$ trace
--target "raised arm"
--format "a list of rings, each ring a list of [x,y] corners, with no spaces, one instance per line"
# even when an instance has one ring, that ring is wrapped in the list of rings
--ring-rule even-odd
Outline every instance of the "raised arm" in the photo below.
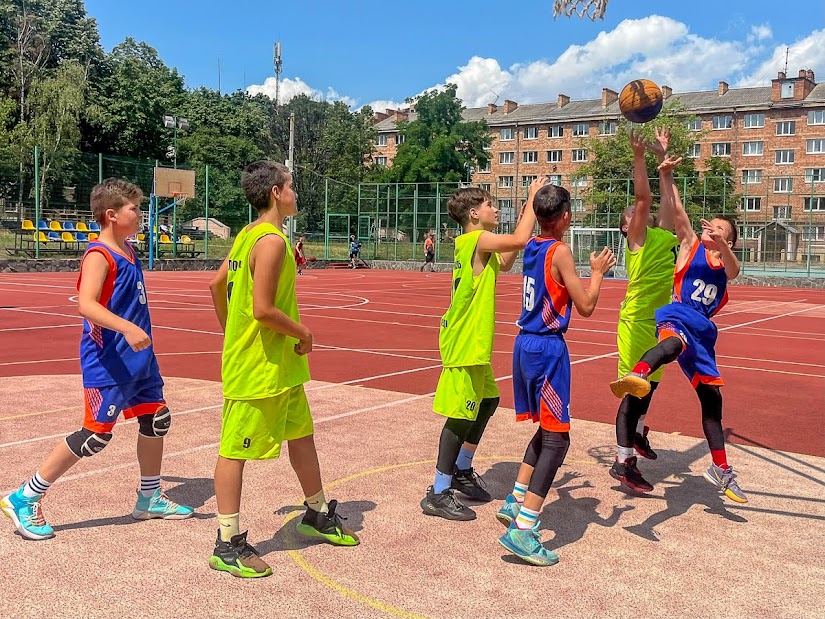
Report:
[[[669,200],[671,200],[673,207],[674,230],[682,247],[691,247],[697,239],[697,236],[691,225],[690,221],[679,195],[678,190],[672,180],[672,170],[678,163],[681,159],[669,157],[658,166],[660,173],[664,170],[668,175],[671,181],[667,185],[662,187],[663,194],[667,191]]]
[[[669,180],[662,178],[663,170],[660,168],[660,191],[661,197],[656,226],[673,232],[674,228],[674,216],[673,211],[672,196],[669,191],[665,191],[665,187],[673,183],[672,169],[668,169],[669,175]],[[670,135],[670,130],[666,127],[660,128],[656,127],[655,132],[656,140],[648,145],[648,149],[656,155],[660,165],[667,156],[667,150],[669,145]],[[675,161],[675,165],[681,162],[681,158]]]
[[[637,251],[644,245],[652,201],[652,196],[649,184],[644,152],[647,144],[631,130],[629,135],[634,157],[633,167],[635,206],[631,219],[628,225],[627,236],[628,247],[632,251]]]
[[[512,234],[498,234],[490,232],[484,232],[479,237],[476,250],[487,253],[494,252],[502,253],[509,252],[517,252],[524,248],[532,237],[535,229],[536,219],[533,207],[533,199],[538,190],[548,182],[547,177],[539,177],[530,184],[527,202],[523,209],[521,218]]]
[[[590,284],[586,290],[576,271],[571,249],[566,245],[561,245],[555,252],[553,256],[553,265],[558,270],[560,281],[567,289],[578,313],[585,318],[591,316],[597,304],[604,275],[616,264],[616,259],[611,250],[605,247],[597,257],[594,252],[590,255],[591,271]]]

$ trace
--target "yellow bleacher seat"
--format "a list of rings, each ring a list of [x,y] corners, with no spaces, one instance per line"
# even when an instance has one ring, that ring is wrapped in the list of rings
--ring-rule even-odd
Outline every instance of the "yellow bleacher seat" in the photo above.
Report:
[[[183,244],[190,245],[194,244],[194,243],[188,235],[183,235],[181,238],[181,243]]]
[[[47,243],[48,239],[44,231],[39,231],[34,233],[34,237],[36,241],[43,243]]]
[[[63,232],[61,236],[61,240],[64,242],[71,243],[77,242],[73,234],[69,232]]]
[[[172,244],[172,242],[170,238],[167,234],[161,234],[160,237],[160,243],[163,244]]]
[[[90,232],[88,236],[89,242],[97,240],[99,237],[99,235],[98,234],[94,232]]]
[[[140,243],[144,243],[146,240],[145,234],[141,233],[140,232],[137,236],[137,242]]]
[[[80,221],[82,222],[78,222],[76,226],[76,230],[80,232],[89,232],[89,230],[86,224],[87,223]]]
[[[35,228],[32,221],[31,220],[25,219],[22,223],[22,230],[30,231],[34,231],[36,229]]]
[[[49,225],[50,230],[59,231],[57,232],[62,232],[63,229],[61,224],[59,222],[52,220]]]

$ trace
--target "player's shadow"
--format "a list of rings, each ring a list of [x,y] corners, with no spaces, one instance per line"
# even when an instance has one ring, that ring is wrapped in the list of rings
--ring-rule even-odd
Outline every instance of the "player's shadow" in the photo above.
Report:
[[[301,535],[296,529],[301,520],[305,507],[297,505],[288,505],[275,510],[276,515],[285,516],[293,512],[301,512],[292,518],[275,533],[272,538],[256,544],[256,548],[261,556],[273,552],[282,552],[292,550],[301,550],[324,542],[316,538],[309,538]],[[342,523],[356,534],[363,530],[365,513],[374,510],[377,505],[371,501],[348,501],[339,503],[335,512],[345,518]]]
[[[521,462],[496,462],[481,476],[486,486],[487,491],[490,493],[494,500],[504,500],[506,496],[512,492]]]

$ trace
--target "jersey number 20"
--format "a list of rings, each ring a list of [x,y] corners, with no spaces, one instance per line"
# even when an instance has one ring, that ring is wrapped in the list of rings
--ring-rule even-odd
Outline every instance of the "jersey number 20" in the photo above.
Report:
[[[702,279],[695,279],[693,284],[696,288],[691,296],[692,300],[703,303],[705,305],[711,305],[715,300],[717,296],[718,290],[717,286],[713,284],[706,284]]]
[[[533,277],[523,276],[523,305],[525,310],[529,311],[533,310],[535,303],[535,281]]]

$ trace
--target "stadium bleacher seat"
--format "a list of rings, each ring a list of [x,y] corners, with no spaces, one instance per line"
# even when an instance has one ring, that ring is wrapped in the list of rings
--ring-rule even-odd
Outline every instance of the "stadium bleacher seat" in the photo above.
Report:
[[[74,235],[70,232],[63,232],[61,235],[60,240],[61,240],[66,243],[75,243],[76,241]]]
[[[60,223],[60,222],[54,220],[49,223],[49,230],[60,232],[62,232],[63,229]]]
[[[79,221],[76,228],[77,231],[86,233],[90,231],[85,222],[81,221]]]
[[[44,231],[38,231],[36,232],[35,232],[33,236],[34,236],[35,240],[41,243],[47,243],[49,240]]]
[[[35,231],[35,228],[32,221],[27,219],[26,219],[22,221],[22,230],[27,231]]]
[[[49,228],[49,224],[44,220],[39,220],[38,223],[38,229],[40,230],[47,231],[51,228]]]
[[[72,222],[66,221],[62,223],[62,229],[65,231],[69,231],[73,232],[75,229],[74,223]]]
[[[181,238],[181,243],[185,245],[194,245],[194,243],[191,238],[187,235],[183,235]]]
[[[172,244],[172,240],[170,238],[167,234],[161,234],[160,236],[159,243],[162,244]]]
[[[53,242],[60,242],[61,240],[61,233],[57,232],[58,231],[51,230],[48,234],[48,241]]]
[[[88,235],[88,239],[90,243],[91,242],[97,240],[99,237],[98,233],[94,232],[90,232]]]
[[[87,234],[83,232],[77,232],[76,235],[76,241],[80,243],[85,243],[89,241]]]
[[[96,222],[90,222],[88,225],[88,230],[90,231],[99,233],[101,230],[100,225]]]

